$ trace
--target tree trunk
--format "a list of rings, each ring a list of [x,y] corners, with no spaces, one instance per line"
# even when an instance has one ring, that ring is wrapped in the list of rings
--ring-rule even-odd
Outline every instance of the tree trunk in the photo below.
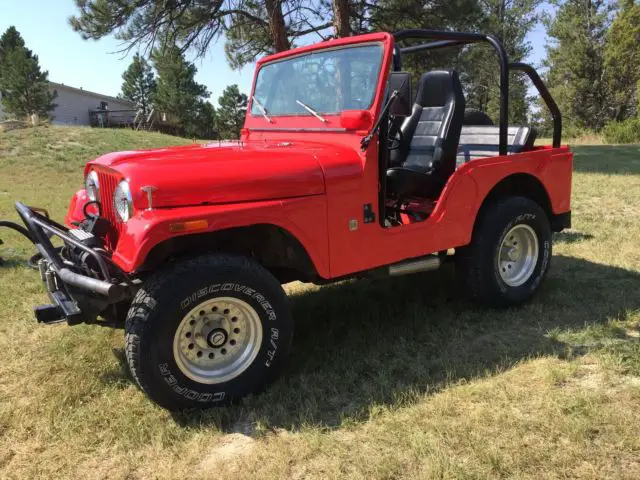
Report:
[[[282,11],[282,0],[265,0],[265,7],[267,11],[270,34],[275,52],[280,52],[290,49],[290,43],[286,33],[286,30],[284,18]]]
[[[347,0],[333,0],[333,4],[334,20],[333,22],[336,38],[351,36],[349,1]]]

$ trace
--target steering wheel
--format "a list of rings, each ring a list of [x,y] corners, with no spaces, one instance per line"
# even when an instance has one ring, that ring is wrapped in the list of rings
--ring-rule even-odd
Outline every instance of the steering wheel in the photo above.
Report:
[[[388,140],[389,138],[388,146],[388,150],[395,150],[399,149],[404,139],[404,135],[395,117],[390,117],[389,122],[389,129]]]

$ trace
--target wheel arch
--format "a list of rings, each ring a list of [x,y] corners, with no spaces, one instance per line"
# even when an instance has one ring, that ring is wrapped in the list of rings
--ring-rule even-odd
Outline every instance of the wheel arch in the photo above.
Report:
[[[527,198],[537,203],[543,209],[551,223],[553,223],[554,215],[552,209],[550,196],[540,179],[533,175],[526,173],[518,173],[507,176],[496,183],[485,197],[481,204],[475,219],[474,226],[474,231],[479,224],[487,208],[501,199],[513,196],[518,196]]]
[[[254,259],[271,272],[281,283],[285,283],[296,280],[305,281],[311,281],[318,277],[318,272],[308,252],[300,240],[283,227],[273,224],[265,223],[238,227],[233,227],[210,232],[173,237],[160,242],[151,249],[138,271],[142,272],[154,270],[167,261],[185,256],[210,252],[219,252],[243,255]]]

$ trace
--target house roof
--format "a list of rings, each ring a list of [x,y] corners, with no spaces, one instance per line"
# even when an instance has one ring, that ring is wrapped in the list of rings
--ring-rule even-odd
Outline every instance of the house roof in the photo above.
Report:
[[[106,101],[116,102],[128,104],[133,108],[137,107],[135,103],[125,99],[122,99],[110,96],[87,90],[80,88],[72,87],[61,83],[51,82],[50,80],[49,85],[55,89],[64,89],[97,97],[105,100]]]

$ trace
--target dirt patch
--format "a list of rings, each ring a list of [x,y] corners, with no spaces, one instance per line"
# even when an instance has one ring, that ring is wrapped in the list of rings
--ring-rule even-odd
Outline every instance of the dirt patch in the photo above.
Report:
[[[640,386],[640,377],[630,376],[631,375],[623,376],[604,369],[597,364],[584,364],[575,372],[573,381],[569,384],[580,389],[590,391],[598,390],[608,395],[615,395],[630,387],[636,387]]]
[[[229,464],[240,457],[248,455],[252,452],[255,447],[255,440],[248,436],[238,433],[234,433],[223,436],[219,445],[212,449],[210,453],[204,459],[201,465],[202,471],[210,471],[209,469],[215,468],[222,463]]]

